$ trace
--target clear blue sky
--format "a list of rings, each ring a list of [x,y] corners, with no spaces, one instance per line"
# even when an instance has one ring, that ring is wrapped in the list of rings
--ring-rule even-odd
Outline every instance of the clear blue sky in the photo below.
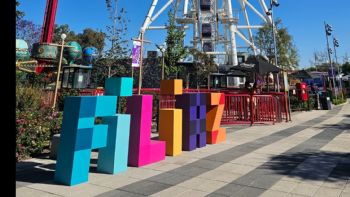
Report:
[[[326,50],[326,42],[323,24],[326,21],[333,26],[333,35],[340,41],[340,47],[337,51],[340,63],[343,61],[343,57],[346,53],[350,56],[350,0],[280,0],[280,6],[274,10],[275,17],[281,18],[285,27],[287,27],[290,33],[293,37],[300,56],[300,68],[307,67],[310,65],[309,60],[313,59],[313,53],[315,50],[322,51]],[[88,27],[105,31],[105,27],[110,24],[109,16],[106,9],[105,0],[59,0],[56,21],[57,24],[68,24],[73,31],[80,33],[83,29]],[[131,20],[128,26],[130,39],[137,36],[139,29],[143,22],[151,2],[151,0],[119,0],[118,6],[127,10],[127,17]],[[46,0],[35,0],[37,1],[20,0],[19,10],[25,11],[25,19],[30,20],[37,24],[42,24],[43,22]],[[147,32],[146,39],[158,44],[163,43],[166,33],[165,31],[154,30]],[[163,25],[167,20],[167,16],[165,12],[154,25]],[[145,50],[154,50],[154,44],[149,44]],[[251,4],[258,5],[258,0],[250,0]],[[165,0],[159,0],[159,4],[164,4]],[[236,1],[233,0],[233,4],[238,9]],[[251,19],[254,23],[255,18],[252,13]],[[257,24],[261,23],[256,21]]]

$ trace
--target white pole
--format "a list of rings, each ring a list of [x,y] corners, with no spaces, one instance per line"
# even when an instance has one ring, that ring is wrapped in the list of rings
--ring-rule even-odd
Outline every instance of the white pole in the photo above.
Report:
[[[140,32],[139,35],[139,39],[141,39],[141,35],[142,31],[144,33],[147,28],[150,24],[151,20],[151,15],[152,17],[155,8],[158,2],[158,0],[153,0],[152,4],[146,17]]]
[[[152,17],[148,25],[152,24],[150,23],[157,19],[158,16],[168,7],[169,7],[174,0],[169,0],[156,14]]]
[[[257,52],[254,46],[254,40],[251,28],[250,27],[250,23],[248,15],[246,8],[246,6],[244,2],[240,0],[241,7],[244,13],[245,20],[248,27],[248,31],[250,38],[251,44],[252,42],[251,48],[253,49],[254,55],[257,55]]]
[[[184,6],[183,15],[187,15],[188,9],[188,0],[184,0]]]
[[[59,62],[59,65],[57,75],[55,88],[54,97],[53,104],[52,108],[55,109],[57,96],[58,89],[58,85],[59,81],[61,68],[63,53],[64,45],[64,41],[66,37],[65,33],[64,35],[63,33],[61,36],[62,41],[61,50]]]
[[[259,12],[254,6],[247,1],[245,1],[245,4],[249,6],[252,10],[254,12],[265,22],[267,22],[266,17]]]
[[[267,13],[269,11],[266,5],[264,0],[259,0],[259,1],[264,12]],[[271,25],[272,21],[272,16],[266,15],[266,19]]]
[[[229,27],[231,39],[232,54],[233,66],[239,65],[238,64],[237,52],[236,43],[235,34],[237,29],[236,28],[232,21],[230,21]],[[232,19],[233,19],[233,15],[232,6],[231,0],[227,0],[228,14],[229,18]]]

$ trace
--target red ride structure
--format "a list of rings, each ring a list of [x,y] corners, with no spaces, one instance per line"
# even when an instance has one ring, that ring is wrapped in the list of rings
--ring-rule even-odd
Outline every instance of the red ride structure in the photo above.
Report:
[[[45,12],[43,25],[41,34],[40,43],[52,43],[52,39],[54,31],[55,20],[58,2],[58,0],[47,0],[46,4],[46,8]],[[35,70],[36,73],[40,73],[43,72],[43,71],[47,62],[43,60],[40,60],[38,61],[39,65]]]

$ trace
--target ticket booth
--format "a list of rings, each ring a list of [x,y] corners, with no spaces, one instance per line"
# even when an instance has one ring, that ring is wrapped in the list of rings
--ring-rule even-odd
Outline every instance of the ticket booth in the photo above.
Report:
[[[75,65],[71,65],[73,66],[63,66],[62,71],[62,79],[61,88],[83,89],[87,88],[90,84],[90,79],[92,66]]]

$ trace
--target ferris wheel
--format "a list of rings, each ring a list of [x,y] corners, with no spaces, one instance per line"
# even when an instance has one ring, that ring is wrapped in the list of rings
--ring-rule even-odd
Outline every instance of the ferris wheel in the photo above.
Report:
[[[213,55],[216,58],[224,56],[224,60],[222,64],[226,64],[232,66],[238,65],[237,48],[237,39],[241,39],[246,46],[256,55],[261,53],[254,43],[253,31],[263,27],[261,24],[266,23],[272,24],[272,19],[267,6],[265,0],[214,0],[152,0],[152,3],[142,27],[141,26],[140,34],[149,29],[165,29],[165,26],[151,26],[168,7],[173,6],[175,17],[177,24],[186,31],[191,27],[193,31],[192,33],[191,44],[194,48],[207,54]],[[252,15],[259,20],[250,21]],[[275,2],[278,0],[272,0]]]

